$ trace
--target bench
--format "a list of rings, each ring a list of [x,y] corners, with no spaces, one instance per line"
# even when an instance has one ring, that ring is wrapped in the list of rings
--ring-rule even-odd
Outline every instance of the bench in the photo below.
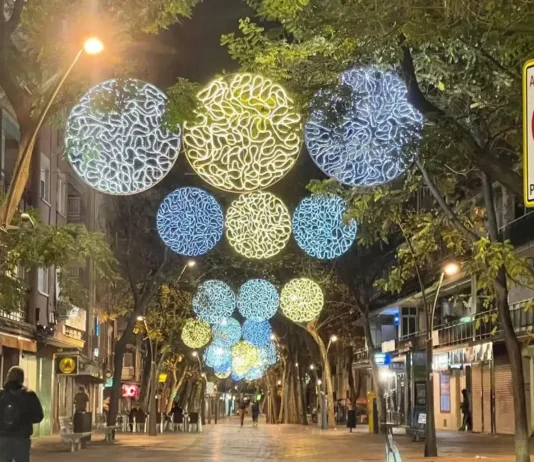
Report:
[[[61,438],[64,443],[70,444],[70,452],[73,452],[81,450],[84,447],[85,439],[86,438],[91,436],[92,432],[85,432],[83,433],[60,433]]]

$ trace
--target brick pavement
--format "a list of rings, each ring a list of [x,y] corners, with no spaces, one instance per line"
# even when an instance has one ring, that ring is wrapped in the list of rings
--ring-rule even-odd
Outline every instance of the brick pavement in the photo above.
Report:
[[[345,429],[322,431],[313,426],[305,427],[298,425],[270,425],[262,424],[257,428],[251,427],[250,422],[241,429],[236,419],[230,419],[216,425],[207,425],[201,434],[166,433],[155,438],[137,434],[118,434],[118,441],[110,445],[103,442],[103,435],[95,435],[94,440],[86,449],[79,453],[71,454],[66,446],[60,446],[57,437],[35,439],[32,462],[132,462],[146,460],[153,462],[206,462],[211,461],[224,462],[295,461],[320,462],[376,462],[385,460],[383,437],[376,435],[370,435],[361,429],[351,434]],[[439,432],[440,460],[444,462],[464,462],[482,456],[485,462],[513,462],[513,438],[505,436],[496,436],[447,432]],[[422,443],[413,443],[405,436],[395,436],[404,462],[433,461],[422,457]]]

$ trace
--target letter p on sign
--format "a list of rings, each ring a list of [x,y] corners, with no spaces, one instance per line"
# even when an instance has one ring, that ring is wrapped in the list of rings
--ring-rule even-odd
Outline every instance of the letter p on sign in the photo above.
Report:
[[[524,153],[523,160],[524,182],[524,204],[529,207],[534,207],[534,60],[530,60],[524,65],[523,72],[523,149]]]

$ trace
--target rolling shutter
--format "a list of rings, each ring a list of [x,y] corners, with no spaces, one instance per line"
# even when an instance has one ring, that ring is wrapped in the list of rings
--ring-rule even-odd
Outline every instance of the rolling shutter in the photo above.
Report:
[[[514,412],[511,369],[510,363],[495,363],[495,410],[496,432],[500,434],[514,434],[515,432]]]
[[[483,433],[491,433],[492,431],[491,416],[492,418],[491,405],[491,391],[492,387],[491,382],[491,366],[488,362],[482,365],[482,398],[483,420]]]
[[[472,388],[471,397],[473,432],[484,432],[483,423],[483,392],[482,394],[483,370],[481,364],[472,365]]]

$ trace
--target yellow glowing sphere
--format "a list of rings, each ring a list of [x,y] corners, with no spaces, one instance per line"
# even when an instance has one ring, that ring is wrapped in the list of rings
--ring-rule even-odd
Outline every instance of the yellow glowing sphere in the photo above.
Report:
[[[291,220],[289,212],[283,202],[271,193],[265,192],[257,192],[241,196],[232,203],[227,212],[226,221],[226,235],[229,242],[236,251],[247,258],[256,259],[265,259],[276,255],[286,246],[291,234]]]
[[[323,293],[319,285],[310,279],[304,278],[294,279],[284,286],[281,292],[280,301],[281,310],[286,317],[295,322],[308,322],[314,320],[320,313],[324,304],[324,298]]]
[[[233,372],[239,375],[244,375],[253,367],[254,367],[260,363],[259,351],[254,345],[246,341],[241,341],[232,347],[232,368]]]
[[[223,373],[221,373],[215,372],[215,376],[220,379],[225,379],[227,378],[231,375],[232,371],[230,368],[229,370]]]
[[[201,348],[207,344],[211,340],[212,333],[210,325],[206,322],[200,319],[191,318],[186,321],[182,330],[182,339],[185,345],[193,349]]]
[[[297,160],[302,145],[301,124],[301,117],[296,111],[294,102],[280,85],[258,75],[242,73],[222,77],[213,81],[198,94],[199,105],[196,121],[185,124],[184,140],[185,152],[189,162],[198,175],[210,184],[220,189],[231,192],[249,192],[266,188],[278,181],[290,170]]]

